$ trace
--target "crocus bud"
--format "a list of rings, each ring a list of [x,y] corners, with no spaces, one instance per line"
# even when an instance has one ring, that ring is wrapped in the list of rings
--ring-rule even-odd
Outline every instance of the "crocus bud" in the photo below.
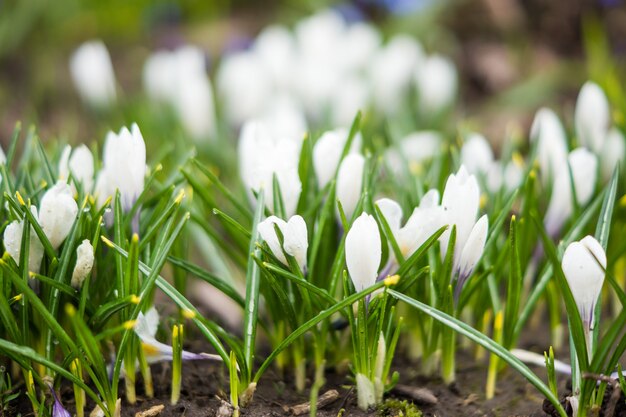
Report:
[[[342,206],[344,212],[347,219],[351,219],[361,196],[365,158],[359,154],[350,154],[344,158],[340,166],[337,177],[336,196]]]
[[[480,190],[475,176],[469,174],[464,166],[462,166],[456,174],[452,174],[448,177],[442,198],[444,224],[448,224],[451,227],[440,237],[442,256],[445,256],[450,236],[450,230],[454,224],[456,227],[456,237],[454,251],[454,263],[457,267],[455,268],[458,272],[459,258],[475,223],[479,207]]]
[[[547,230],[550,235],[554,237],[558,233],[565,222],[571,215],[573,211],[574,205],[572,193],[572,179],[576,194],[577,202],[580,206],[586,204],[592,196],[595,186],[597,175],[598,164],[596,156],[585,148],[578,148],[569,154],[568,158],[569,168],[567,165],[561,169],[555,180],[550,201],[544,221]]]
[[[531,140],[537,142],[537,156],[544,184],[547,184],[550,179],[554,181],[557,175],[566,164],[567,156],[567,138],[563,127],[557,115],[551,110],[547,108],[542,108],[536,114],[532,124],[530,134]]]
[[[295,215],[287,222],[275,216],[271,216],[259,223],[258,228],[259,233],[262,239],[267,242],[274,256],[285,265],[289,265],[284,253],[294,257],[302,270],[306,268],[307,258],[306,260],[308,244],[306,224],[301,216]],[[277,225],[283,236],[283,248],[281,245],[273,225]]]
[[[296,210],[301,191],[301,184],[298,172],[299,155],[301,146],[300,142],[288,139],[279,139],[272,137],[267,127],[264,123],[252,119],[244,125],[240,134],[238,150],[240,175],[251,201],[255,201],[253,193],[263,190],[266,205],[270,211],[275,212],[273,187],[275,174],[279,185],[285,210],[285,215],[290,216],[294,214]]]
[[[597,153],[601,152],[603,148],[605,139],[610,126],[610,107],[606,96],[601,88],[594,82],[588,81],[583,85],[578,96],[575,109],[575,120],[576,132],[581,145],[585,146]]]
[[[483,135],[476,133],[472,133],[467,136],[466,140],[461,149],[461,161],[470,174],[486,174],[489,170],[494,160],[493,152],[489,143]]]
[[[462,250],[458,263],[459,264],[454,267],[458,274],[458,279],[455,290],[455,294],[457,300],[464,285],[467,280],[472,274],[475,267],[483,253],[487,238],[488,228],[488,215],[483,215],[475,224]]]
[[[24,220],[15,220],[8,225],[5,229],[3,237],[3,242],[6,250],[18,265],[20,261],[21,248],[24,225]],[[44,253],[44,248],[32,226],[30,227],[28,270],[34,272],[39,272]],[[36,219],[38,216],[36,207],[31,206],[31,211]]]
[[[349,133],[347,129],[341,128],[323,133],[314,146],[313,151],[313,164],[319,187],[323,188],[333,179],[337,170]],[[359,151],[362,139],[360,133],[357,133],[353,139],[349,153],[355,153]]]
[[[363,212],[353,223],[347,234],[345,242],[345,255],[347,268],[356,291],[361,291],[375,283],[377,276],[382,254],[380,235],[378,226],[373,216]]]
[[[49,385],[48,385],[53,397],[54,402],[53,404],[51,417],[71,417],[71,414],[65,409],[60,400],[54,389],[54,388],[51,384]]]
[[[106,46],[100,41],[91,41],[83,44],[74,52],[70,60],[70,70],[75,85],[82,99],[88,104],[97,108],[103,108],[111,106],[116,101],[115,77],[110,57]]]
[[[44,194],[40,204],[39,215],[39,222],[54,249],[58,248],[68,235],[76,218],[78,211],[78,207],[76,201],[74,200],[72,191],[69,185],[63,182],[58,182]]]
[[[91,151],[83,144],[73,150],[69,144],[64,148],[59,161],[59,180],[67,181],[71,175],[75,183],[81,184],[83,189],[86,193],[90,192],[93,186],[94,176],[94,160]],[[75,191],[74,185],[72,184],[73,191]]]
[[[456,68],[451,60],[439,55],[432,55],[427,58],[416,68],[415,81],[418,93],[420,111],[425,115],[437,115],[451,106],[455,98],[457,90],[457,75]]]
[[[94,261],[94,249],[89,240],[85,239],[78,247],[76,252],[77,254],[77,260],[72,274],[71,285],[77,289],[81,287],[83,282],[90,273],[92,269]]]
[[[562,269],[580,313],[582,321],[588,328],[593,322],[593,316],[596,302],[597,302],[603,285],[607,260],[605,252],[599,242],[591,236],[586,236],[580,241],[569,244],[564,253],[562,261]]]
[[[124,126],[119,133],[109,132],[105,141],[103,155],[103,167],[99,174],[96,184],[96,191],[100,203],[114,195],[117,189],[120,193],[123,211],[129,211],[143,190],[146,171],[146,149],[144,140],[137,124],[133,124],[130,131]]]

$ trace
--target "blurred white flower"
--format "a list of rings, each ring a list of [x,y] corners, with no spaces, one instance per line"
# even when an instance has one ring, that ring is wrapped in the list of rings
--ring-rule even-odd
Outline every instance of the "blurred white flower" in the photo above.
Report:
[[[93,156],[88,147],[83,144],[73,149],[70,145],[66,145],[63,150],[59,162],[59,175],[58,179],[64,181],[68,181],[71,173],[73,180],[71,185],[73,192],[77,192],[74,183],[81,185],[85,193],[91,192],[94,180],[94,161]]]
[[[226,116],[233,125],[239,126],[249,119],[257,117],[264,111],[267,102],[274,92],[272,78],[263,65],[263,61],[255,54],[251,52],[240,52],[235,54],[225,56],[222,60],[216,76],[217,88],[223,104]]]
[[[15,220],[8,225],[5,229],[3,237],[4,248],[19,266],[21,249],[24,225],[24,220]],[[44,249],[42,244],[32,226],[30,228],[29,247],[28,270],[32,272],[39,272],[44,253]],[[35,218],[38,218],[37,208],[32,205],[30,209]]]
[[[347,268],[351,279],[357,292],[365,289],[372,285],[376,282],[382,254],[380,235],[377,224],[373,216],[363,212],[353,223],[347,234],[345,242],[345,255]]]
[[[578,205],[585,205],[591,198],[596,184],[598,165],[597,157],[585,148],[580,147],[569,153],[567,160],[569,165],[565,165],[557,175],[552,188],[552,194],[544,220],[544,223],[549,234],[553,237],[559,233],[563,225],[571,215],[574,208],[574,204],[572,192],[572,182],[574,188]]]
[[[258,120],[262,121],[268,129],[270,136],[281,139],[289,139],[299,143],[302,141],[307,131],[307,121],[302,109],[298,103],[291,97],[285,94],[279,94],[266,103],[266,108],[259,116]]]
[[[307,262],[307,251],[308,247],[307,228],[306,224],[301,216],[295,215],[290,218],[287,222],[275,216],[271,216],[259,223],[258,228],[259,233],[263,240],[267,242],[274,256],[282,263],[288,266],[288,261],[283,253],[293,256],[303,272],[306,268]],[[283,236],[283,246],[281,247],[273,225],[277,225]]]
[[[186,131],[195,139],[200,139],[213,136],[215,132],[215,115],[213,90],[205,69],[205,55],[201,49],[191,46],[185,46],[171,52],[161,51],[150,56],[144,65],[143,78],[145,88],[152,99],[170,104],[176,112],[178,117]]]
[[[370,87],[367,82],[359,75],[351,74],[343,77],[333,92],[330,101],[331,107],[330,111],[333,125],[346,126],[351,125],[358,111],[364,112],[368,109],[370,100]]]
[[[137,124],[132,124],[130,132],[126,127],[122,128],[118,134],[110,131],[106,137],[103,153],[103,165],[96,182],[96,193],[99,203],[103,204],[106,199],[114,196],[117,189],[120,193],[123,211],[129,211],[139,196],[143,191],[146,172],[146,149],[144,140]]]
[[[551,110],[547,108],[541,108],[536,114],[531,127],[530,136],[531,140],[537,143],[537,156],[541,172],[541,176],[544,184],[547,184],[549,180],[555,181],[557,175],[567,163],[567,138],[563,127],[557,115]]]
[[[73,197],[73,193],[69,185],[61,181],[47,191],[43,196],[40,203],[39,214],[39,223],[54,249],[58,248],[68,235],[76,219],[78,211],[78,207],[76,202]]]
[[[452,61],[440,55],[431,55],[423,60],[416,68],[415,77],[415,81],[418,93],[420,110],[422,114],[429,116],[437,115],[452,106],[457,93],[457,74],[455,65]]]
[[[140,339],[143,351],[149,364],[172,360],[173,352],[172,346],[157,341],[155,337],[159,323],[159,315],[155,308],[151,307],[146,313],[140,313],[135,324],[134,331]],[[182,360],[198,360],[209,359],[222,361],[219,355],[203,353],[193,353],[186,351],[182,351]]]
[[[443,139],[440,133],[435,131],[418,131],[410,134],[403,138],[397,146],[388,149],[385,154],[387,165],[394,175],[399,175],[403,174],[402,164],[407,163],[411,170],[418,169],[421,163],[430,159],[437,155],[441,149]]]
[[[374,55],[380,47],[382,42],[381,35],[375,26],[364,22],[356,22],[348,26],[343,37],[340,41],[340,53],[338,57],[340,61],[340,68],[346,71],[364,71]]]
[[[623,134],[617,127],[613,127],[608,133],[602,150],[599,156],[601,161],[601,168],[602,176],[605,181],[610,178],[616,166],[623,163],[626,150],[626,140]]]
[[[421,44],[413,38],[407,35],[396,35],[381,49],[373,57],[369,70],[373,91],[373,101],[377,109],[387,114],[397,111],[403,100],[407,95],[414,73],[423,60],[423,50]]]
[[[290,217],[295,214],[302,187],[298,172],[298,166],[301,143],[297,141],[272,137],[265,124],[255,120],[247,121],[242,128],[240,135],[238,148],[240,176],[245,186],[251,201],[255,201],[253,193],[264,189],[264,201],[270,211],[275,212],[275,205],[273,187],[275,174],[279,185],[286,216]]]
[[[91,273],[94,261],[94,249],[89,240],[85,239],[76,249],[77,259],[72,275],[71,282],[72,287],[79,289],[82,285],[87,276]]]
[[[282,88],[287,89],[291,87],[294,74],[294,68],[296,56],[296,46],[294,37],[288,28],[277,25],[272,25],[263,29],[256,38],[252,47],[252,50],[259,59],[265,71],[269,76],[273,84]]]
[[[334,177],[337,171],[339,165],[343,150],[347,142],[349,130],[344,128],[333,129],[322,134],[313,147],[313,165],[320,189],[326,186]],[[362,137],[358,131],[351,142],[350,153],[358,153],[361,147]]]
[[[363,174],[365,162],[365,158],[361,155],[357,153],[353,153],[346,156],[341,163],[337,174],[336,193],[337,200],[341,203],[346,219],[351,219],[360,199],[363,182]]]
[[[610,127],[610,109],[607,97],[602,89],[595,82],[587,81],[580,90],[576,103],[575,112],[575,123],[576,131],[580,144],[587,147],[597,154],[602,151],[607,134]]]
[[[72,55],[70,61],[70,70],[74,84],[82,99],[89,105],[98,108],[105,108],[114,104],[116,100],[116,84],[114,72],[110,57],[106,46],[98,40],[83,43]]]
[[[604,282],[606,265],[607,261],[605,251],[597,240],[591,236],[586,236],[582,240],[569,244],[564,253],[562,261],[562,268],[579,310],[582,321],[587,328],[593,323],[593,316],[596,302],[597,302]]]
[[[481,174],[483,175],[488,173],[494,161],[494,155],[491,146],[485,137],[478,133],[469,133],[461,149],[461,162],[470,174]]]

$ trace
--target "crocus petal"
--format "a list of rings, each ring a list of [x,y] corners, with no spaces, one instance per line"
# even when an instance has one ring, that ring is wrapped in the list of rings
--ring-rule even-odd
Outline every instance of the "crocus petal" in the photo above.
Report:
[[[602,89],[595,83],[588,81],[582,87],[577,99],[575,111],[575,122],[576,130],[580,143],[597,153],[602,150],[606,136],[610,126],[610,109],[608,100]]]
[[[457,284],[456,292],[460,294],[463,286],[472,273],[483,252],[487,237],[488,229],[488,219],[487,215],[483,215],[475,224],[463,248],[458,264],[455,268],[459,275],[459,280]]]
[[[378,226],[373,216],[363,213],[354,221],[346,237],[345,246],[345,254],[347,267],[356,291],[360,291],[374,284],[376,280],[382,254],[380,235]]]
[[[49,240],[53,248],[57,249],[68,235],[76,218],[78,211],[78,207],[73,195],[71,188],[65,182],[58,182],[44,194],[41,201],[39,213],[39,222],[42,228]]]
[[[562,261],[562,268],[580,312],[582,320],[588,325],[592,324],[593,310],[601,291],[605,276],[606,260],[606,255],[603,248],[597,240],[591,236],[587,236],[580,241],[572,242],[566,249]]]
[[[49,385],[49,388],[53,396],[54,401],[52,411],[52,417],[71,417],[71,415],[63,406],[53,387]]]
[[[403,214],[401,206],[395,201],[387,198],[376,200],[376,204],[381,211],[391,230],[395,235],[399,230],[401,225],[401,221]]]
[[[338,173],[336,191],[336,195],[341,204],[347,219],[351,219],[355,209],[361,196],[363,173],[365,162],[365,158],[359,154],[349,154],[341,163]]]
[[[294,257],[300,268],[304,270],[307,264],[307,252],[308,246],[307,227],[303,217],[296,215],[289,219],[284,228],[284,239],[283,246],[286,253]]]
[[[3,242],[6,250],[16,263],[20,262],[21,247],[24,225],[23,220],[17,220],[10,223],[5,229],[3,237]],[[42,244],[31,225],[30,232],[30,238],[28,266],[29,271],[35,272],[39,272],[44,253],[44,249]],[[31,206],[31,211],[36,218],[38,217],[37,210],[34,206]]]
[[[600,155],[602,176],[605,181],[609,179],[618,163],[622,164],[626,150],[626,140],[623,134],[618,128],[614,127],[609,131],[602,151]]]
[[[84,280],[90,273],[92,269],[94,261],[94,249],[89,240],[85,240],[77,247],[77,260],[72,274],[71,285],[75,288],[80,288]]]

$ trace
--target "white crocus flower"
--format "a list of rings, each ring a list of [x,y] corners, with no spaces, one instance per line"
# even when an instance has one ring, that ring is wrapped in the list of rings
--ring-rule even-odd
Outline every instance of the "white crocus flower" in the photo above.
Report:
[[[365,159],[362,155],[356,153],[350,154],[344,158],[340,165],[337,177],[336,192],[336,198],[341,204],[345,215],[347,219],[351,219],[360,199],[363,180],[363,175]]]
[[[456,174],[451,174],[447,180],[442,199],[442,223],[456,228],[456,237],[453,258],[453,275],[457,277],[457,281],[455,289],[455,299],[458,299],[464,284],[471,275],[476,264],[482,255],[486,240],[488,228],[488,219],[486,215],[475,221],[478,214],[480,191],[475,176],[469,174],[463,165]],[[445,231],[440,240],[442,258],[446,255],[451,229]]]
[[[345,242],[345,255],[347,268],[351,279],[357,292],[361,291],[369,287],[375,283],[377,278],[382,254],[380,234],[377,224],[373,216],[363,212],[353,223],[347,234]]]
[[[557,115],[551,110],[547,108],[542,108],[536,114],[532,124],[530,134],[531,140],[537,142],[537,156],[542,176],[543,183],[547,184],[550,179],[554,181],[557,175],[566,164],[568,151],[565,131]]]
[[[117,189],[120,193],[123,211],[129,211],[139,196],[143,191],[146,172],[146,149],[144,140],[137,124],[133,124],[130,131],[124,126],[119,133],[109,132],[105,141],[103,155],[103,167],[99,174],[96,184],[96,193],[101,204],[107,199],[115,195]]]
[[[173,351],[172,346],[163,343],[156,340],[155,336],[158,328],[159,320],[159,314],[153,306],[144,314],[140,312],[135,324],[134,331],[140,339],[143,351],[149,364],[166,361],[172,361]],[[217,355],[204,353],[193,353],[186,351],[182,351],[182,360],[201,360],[206,359],[221,360],[221,356]]]
[[[94,107],[99,108],[109,107],[115,103],[116,99],[115,77],[110,57],[106,46],[100,41],[91,41],[83,44],[74,52],[70,60],[70,69],[73,81],[82,99],[88,104]]]
[[[586,337],[593,324],[593,318],[595,306],[598,299],[604,282],[607,260],[605,252],[599,242],[591,236],[586,236],[582,240],[569,244],[564,253],[562,261],[562,268],[579,311],[582,320],[586,330]]]
[[[607,133],[610,127],[610,109],[608,100],[602,89],[595,82],[587,81],[580,90],[576,103],[575,112],[575,123],[577,136],[581,144],[592,150],[596,153],[600,153],[603,148]]]
[[[39,223],[54,249],[57,249],[69,234],[78,213],[78,206],[75,200],[70,186],[64,182],[60,181],[47,191],[43,196],[40,204],[39,213]]]
[[[494,161],[494,155],[491,146],[485,137],[478,133],[470,133],[467,137],[461,149],[461,162],[466,168],[470,174],[486,174],[490,169]]]
[[[8,225],[5,229],[3,237],[3,242],[6,250],[18,265],[20,261],[21,248],[24,226],[24,220],[15,220]],[[39,272],[44,253],[44,248],[32,226],[30,228],[28,269],[32,272]],[[31,211],[35,218],[39,217],[35,206],[31,206]]]
[[[441,148],[443,142],[443,138],[439,132],[433,131],[418,131],[410,134],[403,138],[397,146],[388,149],[385,155],[386,161],[389,168],[395,175],[400,175],[404,173],[402,167],[406,162],[412,172],[418,172],[421,168],[421,164],[437,155]]]
[[[300,268],[305,271],[307,263],[307,252],[308,246],[307,227],[302,216],[296,215],[290,218],[287,222],[275,216],[271,216],[259,223],[258,228],[259,233],[262,239],[267,242],[273,255],[282,263],[288,266],[288,262],[284,253],[294,257]],[[281,247],[274,225],[277,225],[283,236],[283,246]]]
[[[94,161],[93,156],[88,147],[83,144],[72,150],[71,145],[66,145],[62,152],[59,162],[59,180],[68,181],[71,173],[73,180],[72,189],[75,193],[76,189],[73,183],[81,184],[86,194],[92,190],[94,179]]]
[[[544,223],[549,234],[553,237],[557,235],[565,222],[572,214],[574,207],[574,203],[572,193],[572,181],[574,187],[578,205],[584,205],[589,201],[593,194],[596,182],[598,166],[598,162],[596,156],[585,148],[578,148],[569,154],[567,160],[569,165],[564,166],[557,175],[552,189],[552,193],[548,208],[545,216]]]
[[[390,199],[379,199],[376,203],[388,223],[401,252],[405,259],[412,255],[420,246],[442,226],[442,208],[438,205],[439,201],[439,192],[434,189],[427,192],[422,198],[419,206],[415,208],[404,226],[401,228],[402,209],[398,203]],[[392,253],[393,262],[396,262],[394,253]]]
[[[271,137],[288,139],[301,143],[307,131],[307,122],[303,111],[300,106],[293,98],[286,94],[280,94],[266,103],[266,108],[260,116],[258,120],[262,121],[268,129]]]
[[[313,165],[320,189],[326,186],[334,177],[341,159],[342,153],[348,139],[349,131],[343,127],[337,129],[324,132],[315,144],[313,148]],[[360,133],[356,133],[352,141],[350,149],[350,153],[355,153],[359,152],[361,146],[362,138]]]
[[[348,74],[343,77],[332,94],[330,100],[330,104],[331,108],[330,113],[331,120],[334,125],[350,125],[359,111],[366,111],[369,107],[371,93],[369,84],[360,74]]]
[[[72,287],[79,289],[82,285],[87,276],[91,273],[94,261],[94,249],[89,240],[85,239],[76,249],[77,258],[75,266],[73,270],[71,282]]]
[[[463,249],[474,226],[478,214],[479,206],[480,190],[475,176],[469,174],[465,167],[462,165],[458,172],[449,176],[447,180],[442,198],[442,203],[444,220],[444,224],[448,224],[451,227],[441,236],[441,247],[442,255],[445,256],[450,236],[452,225],[456,226],[456,237],[454,250],[455,268],[458,272],[459,258]]]
[[[289,88],[292,81],[296,50],[295,40],[290,30],[285,27],[277,25],[272,25],[263,29],[256,38],[252,46],[252,50],[259,59],[264,69],[269,75],[273,84],[285,88]]]
[[[432,55],[428,57],[416,68],[415,81],[418,93],[420,110],[424,115],[436,115],[447,109],[453,104],[457,91],[457,73],[455,65],[451,60],[439,55]]]
[[[240,176],[245,186],[251,201],[255,201],[253,193],[264,190],[264,201],[270,211],[275,212],[275,207],[273,187],[275,174],[279,185],[286,216],[292,216],[296,210],[302,187],[298,172],[298,166],[301,143],[290,139],[283,139],[272,137],[266,125],[261,122],[253,120],[248,122],[243,126],[240,136],[238,150]]]

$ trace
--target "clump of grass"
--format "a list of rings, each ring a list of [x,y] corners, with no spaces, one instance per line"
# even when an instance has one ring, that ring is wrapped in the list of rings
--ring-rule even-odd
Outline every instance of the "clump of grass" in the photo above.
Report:
[[[377,416],[382,417],[422,417],[423,415],[422,411],[414,404],[406,400],[400,400],[391,398],[386,400],[378,406],[377,411]]]

